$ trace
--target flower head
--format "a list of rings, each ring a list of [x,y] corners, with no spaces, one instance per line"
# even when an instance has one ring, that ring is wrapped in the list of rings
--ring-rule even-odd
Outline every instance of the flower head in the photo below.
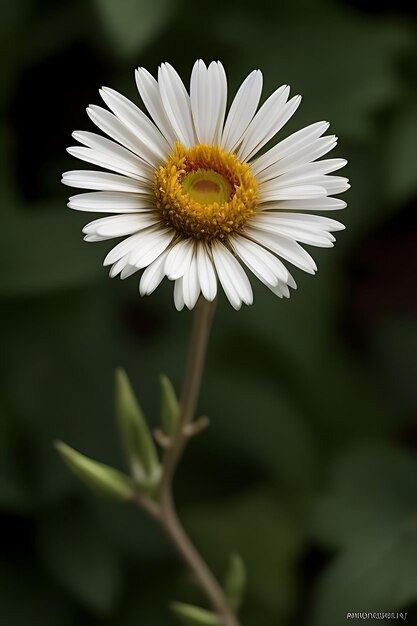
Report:
[[[301,96],[289,97],[289,87],[285,85],[277,89],[258,110],[262,89],[262,73],[255,69],[242,83],[226,115],[227,81],[221,62],[212,62],[208,67],[199,59],[192,70],[189,94],[174,67],[162,63],[156,80],[142,67],[136,71],[137,86],[148,115],[119,93],[105,87],[99,92],[109,110],[96,106],[86,109],[90,118],[109,138],[89,132],[74,132],[73,137],[82,145],[69,148],[70,154],[107,171],[78,170],[63,173],[64,184],[94,191],[71,196],[68,206],[77,210],[114,215],[93,220],[84,227],[85,241],[99,241],[116,238],[124,238],[106,256],[104,264],[110,266],[110,275],[125,278],[141,269],[140,294],[151,294],[165,277],[174,281],[174,299],[177,309],[193,308],[200,294],[210,301],[216,297],[218,280],[234,309],[252,303],[252,289],[246,271],[253,274],[279,297],[289,297],[289,287],[297,287],[283,260],[313,275],[317,268],[313,258],[299,243],[330,248],[336,238],[330,233],[345,228],[340,222],[313,213],[345,208],[345,201],[332,197],[350,188],[346,178],[328,175],[346,165],[345,159],[318,160],[336,146],[336,136],[323,136],[330,125],[326,122],[315,123],[287,137],[259,156],[259,152],[283,127],[300,105]]]

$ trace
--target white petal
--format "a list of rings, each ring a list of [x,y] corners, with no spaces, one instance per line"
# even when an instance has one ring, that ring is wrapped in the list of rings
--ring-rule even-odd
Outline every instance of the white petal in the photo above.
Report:
[[[330,232],[344,230],[345,226],[341,223],[333,219],[321,216],[301,213],[290,213],[280,212],[264,211],[257,214],[254,219],[258,222],[271,223],[275,224],[278,219],[280,224],[291,226],[306,226],[314,228],[318,230],[326,230]]]
[[[140,243],[131,253],[129,257],[129,264],[141,268],[145,267],[154,261],[160,254],[166,250],[173,238],[175,234],[171,228],[163,230],[160,227],[156,226],[142,232],[143,238]]]
[[[178,138],[185,147],[190,147],[194,145],[196,141],[191,113],[190,98],[181,79],[175,69],[169,63],[163,63],[159,69],[158,76],[158,80],[162,102],[167,116]]]
[[[140,95],[145,106],[155,123],[167,140],[171,148],[177,139],[173,128],[167,116],[163,106],[158,82],[145,68],[141,67],[136,70],[135,75],[137,87]]]
[[[210,64],[209,69],[209,75],[213,98],[215,93],[215,99],[216,105],[215,109],[217,113],[216,131],[212,142],[219,145],[222,136],[227,102],[227,80],[225,71],[222,64],[218,61]]]
[[[248,147],[244,157],[242,156],[245,160],[252,159],[255,154],[273,137],[275,136],[294,114],[298,108],[301,102],[301,96],[297,95],[287,102],[279,114],[270,119],[269,131],[263,133],[261,140],[257,143],[253,142],[250,152]]]
[[[327,193],[326,195],[331,195],[345,191],[350,187],[348,179],[344,177],[324,175],[299,175],[295,177],[291,177],[291,171],[289,173],[270,180],[264,183],[260,187],[260,192],[261,196],[268,193],[286,188],[287,187],[294,187],[308,185],[308,186],[315,185],[321,186],[325,188]]]
[[[307,185],[289,186],[285,186],[281,188],[274,188],[270,189],[266,188],[262,188],[259,199],[259,203],[275,201],[305,199],[312,199],[326,196],[326,191],[325,187],[317,185]]]
[[[326,175],[345,166],[348,162],[344,159],[336,159],[326,159],[302,164],[290,170],[290,171],[280,175],[276,178],[271,178],[269,182],[276,180],[282,182],[286,182],[290,183],[303,180],[303,179],[311,176]],[[266,184],[266,180],[260,184],[262,185]]]
[[[296,241],[274,234],[269,233],[253,228],[247,228],[245,232],[255,241],[296,266],[308,273],[314,274],[317,269],[317,266],[312,258]]]
[[[97,240],[104,240],[132,234],[159,222],[159,218],[157,214],[153,212],[148,213],[134,214],[106,217],[95,220],[89,223],[83,228],[83,232],[88,235],[94,235],[99,238]]]
[[[142,295],[149,295],[158,287],[165,275],[164,266],[168,250],[166,250],[156,258],[144,271],[141,278],[139,286],[140,294]]]
[[[319,158],[331,150],[337,145],[337,137],[333,135],[316,139],[307,145],[305,145],[293,151],[288,155],[283,158],[281,158],[268,168],[258,180],[262,183],[266,180],[280,176],[299,166],[313,161]]]
[[[206,300],[213,301],[217,293],[217,281],[212,259],[206,246],[203,242],[197,242],[196,247],[197,274],[202,294]]]
[[[114,172],[125,175],[145,183],[149,183],[150,179],[141,167],[134,167],[127,162],[121,159],[116,156],[98,149],[91,149],[87,147],[74,146],[67,148],[67,152],[73,156],[81,160]]]
[[[92,105],[87,108],[88,115],[95,125],[99,127],[102,131],[138,156],[144,168],[151,172],[154,165],[154,160],[149,152],[144,147],[144,143],[124,124],[114,115],[100,106]]]
[[[143,233],[139,232],[125,239],[115,246],[107,255],[104,260],[103,264],[104,266],[113,264],[123,257],[126,257],[126,264],[128,260],[128,255],[138,246],[143,239]]]
[[[129,177],[107,172],[84,170],[75,170],[64,172],[62,176],[62,183],[69,186],[88,189],[106,191],[114,191],[131,192],[148,195],[152,195],[152,190],[147,186]]]
[[[92,132],[86,131],[75,131],[71,134],[77,141],[97,152],[102,154],[109,162],[113,159],[125,169],[136,177],[146,180],[153,183],[153,172],[152,168],[140,158],[129,150],[112,140]]]
[[[147,156],[146,160],[156,166],[165,160],[170,152],[170,146],[158,129],[148,117],[133,103],[115,90],[104,87],[100,90],[100,94],[104,101],[111,110],[140,141]],[[143,151],[140,155],[143,156]]]
[[[263,171],[281,159],[287,156],[298,149],[308,145],[323,134],[329,127],[329,122],[317,122],[306,127],[292,134],[274,146],[264,154],[254,160],[251,164],[252,171],[260,181],[265,180]]]
[[[248,267],[259,277],[259,273],[263,275],[266,280],[260,279],[264,282],[275,285],[280,281],[286,282],[289,276],[289,272],[280,260],[270,252],[256,243],[242,236],[232,236],[230,239],[232,246],[237,254]]]
[[[266,203],[261,207],[263,211],[289,210],[300,211],[316,211],[339,210],[343,209],[347,206],[346,202],[337,198],[327,197],[321,198],[289,200],[284,200]]]
[[[200,143],[209,144],[217,143],[223,126],[227,95],[227,81],[223,66],[220,63],[212,62],[208,69],[202,60],[198,60],[194,65],[191,76],[190,91],[190,95],[192,115],[197,138]]]
[[[123,280],[129,277],[140,270],[134,266],[132,266],[127,263],[123,269],[120,274],[120,278]]]
[[[289,298],[290,296],[290,292],[288,287],[286,283],[279,282],[278,285],[274,286],[266,285],[272,292],[280,298],[284,297]]]
[[[95,192],[78,194],[69,198],[68,207],[77,210],[95,212],[126,213],[131,212],[135,213],[146,208],[153,208],[150,204],[150,200],[145,196],[135,194],[120,192]]]
[[[114,278],[115,277],[124,270],[127,264],[127,257],[124,256],[113,264],[110,269],[109,274],[110,278]]]
[[[288,286],[294,289],[297,289],[297,285],[296,282],[290,272],[288,278],[286,282]]]
[[[231,105],[225,124],[221,141],[221,147],[228,151],[233,151],[239,143],[254,115],[258,106],[262,90],[263,78],[260,70],[255,70],[246,78],[240,87]]]
[[[273,223],[266,223],[256,219],[255,219],[250,223],[253,227],[265,232],[291,239],[304,243],[320,247],[332,247],[335,240],[334,236],[326,231],[321,231],[317,229],[299,226],[288,226],[281,224],[279,220],[277,220]]]
[[[182,277],[176,280],[175,279],[174,288],[174,303],[177,310],[180,311],[184,308],[183,285],[182,286],[183,281]]]
[[[168,278],[172,280],[180,278],[188,269],[192,258],[193,250],[193,239],[185,239],[179,241],[175,244],[174,244],[166,258],[164,271]]]
[[[308,183],[319,184],[326,188],[327,195],[336,195],[342,193],[346,191],[350,188],[349,179],[345,177],[337,176],[321,175],[323,176],[318,176],[313,179],[312,180],[308,179]]]
[[[246,130],[242,144],[237,153],[241,160],[247,160],[276,134],[288,120],[295,111],[302,99],[298,96],[287,104],[289,89],[288,85],[283,85],[274,92],[265,102],[256,114]]]
[[[193,255],[191,261],[187,270],[182,278],[182,283],[184,303],[190,311],[195,305],[197,301],[200,294],[200,284],[198,279],[197,268],[197,263],[196,259],[195,250],[193,250]]]
[[[236,259],[223,244],[216,241],[212,244],[212,254],[217,273],[221,284],[230,303],[236,310],[240,309],[242,302],[249,305],[253,303],[253,296],[251,286],[247,276],[242,267]]]
[[[243,242],[239,244],[238,237],[231,237],[230,242],[235,252],[243,262],[262,283],[268,285],[275,286],[279,283],[277,278],[267,265],[262,262],[257,255],[253,254],[249,246],[245,246]]]

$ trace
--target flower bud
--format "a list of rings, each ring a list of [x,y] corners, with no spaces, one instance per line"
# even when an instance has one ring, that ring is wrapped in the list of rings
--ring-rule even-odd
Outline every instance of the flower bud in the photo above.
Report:
[[[74,474],[91,489],[105,496],[119,500],[128,500],[132,499],[134,495],[134,491],[131,479],[119,471],[104,464],[91,459],[78,452],[63,442],[59,441],[54,445],[65,462]]]
[[[118,369],[116,373],[116,406],[118,419],[126,456],[134,479],[143,487],[151,488],[156,485],[160,477],[161,469],[153,439],[140,406],[133,391],[128,378],[124,370]]]
[[[192,605],[176,602],[171,605],[172,611],[178,616],[182,623],[188,626],[221,626],[221,623],[218,617],[213,613],[204,609]]]
[[[174,389],[170,381],[167,376],[161,375],[160,379],[161,389],[161,418],[163,430],[166,435],[171,436],[176,430],[179,418],[179,411],[180,409],[177,397]]]

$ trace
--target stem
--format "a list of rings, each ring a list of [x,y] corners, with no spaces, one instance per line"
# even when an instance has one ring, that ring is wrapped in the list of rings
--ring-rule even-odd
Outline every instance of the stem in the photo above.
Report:
[[[165,454],[163,465],[163,474],[161,484],[162,499],[170,490],[177,465],[184,450],[187,440],[185,433],[186,426],[193,420],[201,384],[207,347],[215,306],[215,302],[209,302],[201,297],[197,304],[182,388],[180,403],[180,415],[178,424],[170,445]]]
[[[222,626],[240,626],[238,621],[230,606],[221,587],[187,535],[178,517],[173,498],[172,485],[175,472],[188,440],[187,433],[187,427],[194,418],[202,377],[207,346],[215,304],[201,298],[197,305],[186,366],[180,403],[180,415],[177,428],[165,453],[163,461],[163,471],[160,490],[160,504],[150,510],[149,505],[145,507],[152,516],[159,521],[181,557],[188,566],[195,576],[207,599],[218,616]],[[144,506],[143,502],[137,501],[137,505]]]
[[[177,515],[171,492],[167,495],[161,510],[161,522],[173,544],[184,561],[193,573],[207,599],[218,616],[222,626],[239,626],[239,623],[234,613],[230,607],[222,589],[205,562],[194,546],[184,529]]]

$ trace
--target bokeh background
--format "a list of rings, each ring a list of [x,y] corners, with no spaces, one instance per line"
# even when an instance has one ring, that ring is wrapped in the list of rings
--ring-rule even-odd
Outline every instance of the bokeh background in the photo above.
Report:
[[[109,84],[138,102],[132,70],[142,64],[155,73],[160,62],[169,60],[187,80],[195,58],[224,61],[232,91],[252,68],[263,69],[267,94],[284,82],[305,98],[288,130],[328,118],[341,143],[333,155],[348,157],[352,189],[344,196],[350,205],[341,218],[347,225],[334,250],[315,250],[320,272],[314,278],[295,271],[299,287],[289,302],[277,300],[267,289],[255,285],[255,305],[236,313],[220,297],[200,406],[213,423],[189,448],[177,478],[176,495],[185,526],[221,579],[230,553],[239,551],[248,566],[249,585],[241,619],[245,626],[341,626],[348,611],[408,610],[408,623],[417,625],[417,317],[416,277],[417,123],[417,50],[415,14],[401,1],[326,0],[287,2],[212,0],[200,3],[183,0],[14,0],[1,7],[1,214],[0,243],[1,359],[0,506],[1,510],[0,623],[9,626],[165,626],[177,623],[166,607],[171,600],[202,601],[163,535],[141,513],[122,505],[108,503],[88,493],[64,467],[52,445],[57,438],[102,461],[124,468],[114,417],[114,367],[124,365],[152,425],[159,422],[159,373],[165,372],[179,387],[191,314],[174,311],[171,284],[163,284],[151,298],[139,298],[136,279],[110,281],[100,263],[111,245],[82,243],[80,230],[87,217],[65,209],[69,190],[60,185],[60,172],[81,166],[65,152],[72,129],[93,129],[84,111],[88,103],[99,103],[98,87]]]

